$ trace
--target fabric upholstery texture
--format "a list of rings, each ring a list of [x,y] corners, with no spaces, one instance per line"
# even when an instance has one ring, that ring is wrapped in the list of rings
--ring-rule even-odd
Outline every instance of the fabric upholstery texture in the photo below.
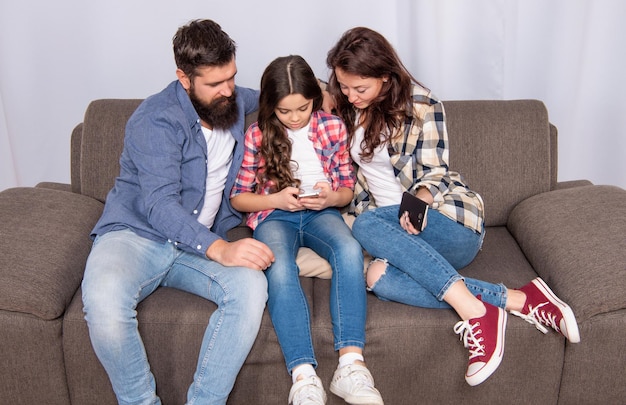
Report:
[[[16,188],[3,191],[0,201],[0,222],[2,226],[0,233],[0,276],[2,280],[0,284],[0,309],[31,314],[46,320],[52,320],[62,316],[82,278],[85,262],[91,247],[89,234],[94,223],[99,218],[103,205],[95,200],[76,194],[40,188]]]
[[[509,219],[509,228],[535,270],[551,287],[558,295],[576,308],[577,319],[582,322],[593,316],[626,308],[626,239],[622,232],[626,227],[626,217],[610,215],[614,212],[626,212],[626,190],[611,186],[587,186],[556,191],[534,196],[517,205]],[[598,215],[604,211],[608,215]]]
[[[368,296],[366,360],[387,405],[464,403],[485,405],[494,403],[526,404],[622,404],[626,394],[622,373],[626,359],[626,245],[626,191],[617,187],[593,185],[587,181],[557,182],[557,128],[550,124],[544,104],[536,100],[508,100],[445,101],[450,143],[450,168],[461,173],[471,188],[483,196],[486,208],[486,234],[481,252],[460,274],[518,288],[540,275],[573,309],[579,321],[582,343],[570,344],[554,332],[544,335],[516,316],[509,316],[504,359],[496,372],[484,383],[472,388],[463,379],[468,353],[452,330],[458,318],[454,311],[417,308]],[[84,120],[72,130],[71,185],[44,182],[33,188],[17,188],[0,191],[0,405],[29,404],[115,405],[115,398],[105,372],[92,350],[83,313],[80,284],[91,242],[89,233],[101,213],[103,202],[118,173],[125,123],[141,100],[110,99],[93,101],[87,108]],[[202,335],[215,304],[172,288],[160,288],[137,307],[140,328],[163,404],[183,404],[196,364]],[[228,404],[273,404],[286,402],[291,383],[271,321],[266,311],[257,339],[238,377]],[[298,257],[302,287],[310,306],[312,338],[319,365],[318,372],[327,389],[337,362],[329,313],[330,269],[326,262],[310,250],[302,249]],[[231,240],[252,236],[250,229],[242,225],[228,232]],[[329,393],[328,405],[345,403]],[[246,117],[249,125],[256,117]]]

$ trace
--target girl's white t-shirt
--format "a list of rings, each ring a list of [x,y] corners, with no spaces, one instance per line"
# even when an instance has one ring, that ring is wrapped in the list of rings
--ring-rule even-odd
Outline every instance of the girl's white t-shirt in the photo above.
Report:
[[[399,204],[402,197],[403,190],[399,181],[394,172],[390,159],[386,144],[382,144],[375,148],[371,161],[363,161],[359,155],[361,148],[360,146],[364,138],[364,128],[360,125],[355,131],[350,148],[351,156],[354,162],[358,164],[366,180],[370,194],[374,199],[376,206],[380,207]]]
[[[226,180],[232,162],[233,150],[236,141],[232,136],[229,130],[215,129],[211,130],[202,126],[202,131],[207,144],[207,167],[206,190],[203,207],[198,218],[198,222],[210,229],[213,225],[217,212],[220,207]]]
[[[310,125],[308,124],[301,129],[295,130],[287,129],[288,137],[292,145],[292,151],[291,155],[292,165],[292,174],[301,181],[300,188],[305,192],[311,192],[315,190],[313,188],[317,182],[327,182],[325,174],[320,160],[314,148],[313,143],[309,137],[309,131]]]

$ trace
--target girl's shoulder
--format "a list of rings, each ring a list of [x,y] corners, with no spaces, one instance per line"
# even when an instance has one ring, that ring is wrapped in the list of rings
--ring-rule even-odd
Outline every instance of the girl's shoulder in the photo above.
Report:
[[[318,122],[320,122],[324,124],[339,124],[343,125],[343,120],[339,117],[335,115],[326,112],[322,110],[319,110],[312,113],[312,119]]]
[[[258,121],[255,121],[248,127],[245,133],[246,137],[251,137],[258,136],[261,132],[260,127],[259,129]]]
[[[261,130],[260,129],[257,121],[254,121],[248,128],[245,133],[245,136],[246,142],[251,142],[255,144],[260,144],[263,135]]]

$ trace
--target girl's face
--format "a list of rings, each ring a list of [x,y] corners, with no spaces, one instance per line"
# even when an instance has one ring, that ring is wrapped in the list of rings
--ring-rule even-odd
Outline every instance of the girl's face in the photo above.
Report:
[[[304,98],[301,94],[290,94],[280,100],[274,111],[277,117],[283,125],[287,128],[294,130],[300,129],[307,125],[311,117],[313,106],[313,100]]]
[[[363,77],[348,73],[339,68],[335,68],[335,75],[339,84],[341,91],[347,98],[349,102],[359,109],[365,109],[379,96],[384,82],[388,78],[381,78]]]

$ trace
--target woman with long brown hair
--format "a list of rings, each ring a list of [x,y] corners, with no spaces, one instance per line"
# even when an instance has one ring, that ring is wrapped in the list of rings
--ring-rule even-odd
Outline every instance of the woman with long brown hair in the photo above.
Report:
[[[345,122],[348,130],[351,155],[357,166],[357,182],[355,189],[354,211],[357,216],[352,228],[354,236],[375,259],[370,264],[366,277],[368,289],[382,299],[428,308],[453,308],[462,319],[453,328],[470,351],[468,368],[464,379],[472,386],[484,381],[497,369],[503,356],[505,331],[508,311],[532,323],[545,333],[550,326],[574,343],[580,340],[577,323],[571,308],[557,297],[541,279],[537,278],[518,290],[508,289],[503,285],[463,277],[456,271],[469,264],[480,250],[484,235],[484,206],[480,195],[469,188],[459,173],[450,170],[448,164],[449,152],[444,105],[405,68],[393,47],[380,33],[364,27],[357,27],[345,32],[327,56],[327,65],[332,71],[328,88],[335,101],[338,114]],[[405,193],[420,199],[429,207],[419,229],[412,223],[408,211],[400,212],[400,204]]]

